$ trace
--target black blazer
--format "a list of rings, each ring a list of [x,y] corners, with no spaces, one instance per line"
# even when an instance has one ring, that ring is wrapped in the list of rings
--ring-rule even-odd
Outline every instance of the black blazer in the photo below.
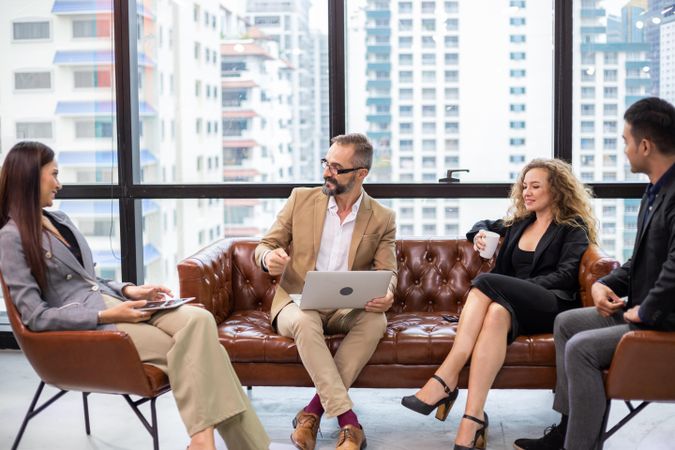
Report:
[[[611,288],[619,297],[628,296],[627,308],[640,304],[640,316],[646,328],[651,328],[671,331],[675,329],[675,177],[671,177],[661,188],[654,201],[651,214],[645,219],[647,208],[647,199],[646,192],[642,199],[638,216],[638,229],[632,257],[624,264],[600,280]]]
[[[586,227],[582,223],[578,226],[558,224],[552,222],[544,234],[536,247],[531,271],[527,280],[537,284],[552,291],[559,299],[569,302],[576,302],[579,288],[578,277],[580,260],[589,243]],[[487,220],[477,222],[466,235],[467,239],[472,242],[476,234],[482,229],[499,233],[503,239],[492,273],[514,276],[512,261],[513,252],[525,229],[536,220],[536,215],[531,215],[507,227],[502,220],[493,221]]]

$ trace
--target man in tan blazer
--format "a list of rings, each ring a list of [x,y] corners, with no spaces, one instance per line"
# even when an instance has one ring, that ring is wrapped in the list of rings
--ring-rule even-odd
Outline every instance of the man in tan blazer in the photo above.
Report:
[[[293,421],[294,430],[290,438],[295,446],[304,450],[313,450],[322,413],[338,418],[340,430],[336,449],[360,449],[366,446],[365,435],[354,412],[347,391],[372,355],[386,328],[385,312],[392,306],[396,280],[395,235],[395,213],[367,195],[361,186],[372,164],[373,145],[361,134],[335,136],[328,152],[322,161],[324,182],[323,187],[295,189],[268,232],[256,249],[255,259],[262,269],[281,277],[271,308],[270,319],[280,335],[294,338],[302,361],[318,392],[307,406],[298,413]],[[312,270],[390,270],[393,274],[387,295],[373,299],[363,309],[301,310],[288,295],[302,292],[306,273]],[[324,334],[346,334],[334,358],[326,346]],[[290,257],[285,251],[291,247]]]

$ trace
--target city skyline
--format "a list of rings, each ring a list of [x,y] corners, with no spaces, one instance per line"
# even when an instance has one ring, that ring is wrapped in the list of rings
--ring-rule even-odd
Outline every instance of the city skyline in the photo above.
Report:
[[[553,3],[521,0],[502,1],[503,14],[488,15],[477,2],[457,1],[354,0],[347,2],[346,67],[347,132],[365,132],[375,143],[375,165],[366,183],[436,183],[450,167],[470,169],[463,182],[512,182],[524,163],[537,156],[553,156]],[[204,0],[188,3],[171,0],[138,0],[138,104],[139,174],[141,183],[320,183],[320,160],[329,146],[327,6],[319,0]],[[57,150],[64,183],[116,184],[117,155],[111,2],[48,0],[4,1],[0,45],[9,61],[0,78],[0,152],[5,153],[21,139],[40,139]],[[675,97],[674,45],[659,45],[675,41],[675,17],[663,9],[664,2],[579,0],[574,5],[573,167],[583,182],[645,181],[631,174],[620,143],[624,109],[639,98],[660,93]],[[150,280],[176,285],[176,263],[219,237],[259,237],[269,228],[284,199],[243,199],[142,200],[142,221],[145,274]],[[383,200],[397,212],[398,236],[461,236],[478,219],[504,217],[507,199],[415,199]],[[99,273],[113,279],[121,276],[118,205],[117,200],[68,200],[59,203],[87,234],[99,263]],[[601,247],[621,259],[629,258],[636,224],[636,200],[604,199],[593,202],[600,222]],[[491,29],[491,40],[484,39],[485,29]]]

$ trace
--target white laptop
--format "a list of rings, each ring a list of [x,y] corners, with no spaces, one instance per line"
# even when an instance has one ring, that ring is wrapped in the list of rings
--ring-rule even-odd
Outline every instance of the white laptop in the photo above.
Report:
[[[306,275],[303,294],[289,294],[300,309],[307,310],[353,308],[364,308],[366,303],[375,298],[385,296],[392,277],[392,271],[309,271]]]

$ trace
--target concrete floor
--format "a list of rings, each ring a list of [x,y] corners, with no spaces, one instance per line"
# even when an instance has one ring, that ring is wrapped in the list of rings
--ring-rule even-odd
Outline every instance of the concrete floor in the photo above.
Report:
[[[90,438],[85,435],[80,394],[70,392],[30,422],[21,444],[20,449],[88,449],[107,450],[130,449],[152,449],[150,437],[121,397],[108,395],[89,396],[92,431]],[[411,394],[414,390],[392,389],[353,389],[352,395],[359,418],[367,434],[369,450],[387,450],[450,449],[466,396],[463,390],[446,423],[416,414],[400,406],[400,396]],[[488,449],[511,449],[513,440],[519,437],[538,437],[547,426],[556,422],[559,416],[551,410],[552,396],[550,391],[496,390],[490,394],[486,408],[490,417]],[[20,351],[2,350],[0,356],[0,449],[9,449],[39,381]],[[654,404],[649,406],[630,423],[608,441],[606,450],[631,449],[647,449],[654,450],[675,449],[675,404]],[[254,406],[274,443],[272,450],[293,449],[289,441],[291,419],[313,394],[313,390],[306,388],[286,388],[254,387],[250,395]],[[163,450],[184,449],[189,441],[171,395],[164,395],[157,402],[161,446]],[[338,427],[334,419],[324,419],[317,450],[333,449]],[[622,403],[614,402],[612,423],[627,410]],[[221,441],[218,449],[226,449]]]

